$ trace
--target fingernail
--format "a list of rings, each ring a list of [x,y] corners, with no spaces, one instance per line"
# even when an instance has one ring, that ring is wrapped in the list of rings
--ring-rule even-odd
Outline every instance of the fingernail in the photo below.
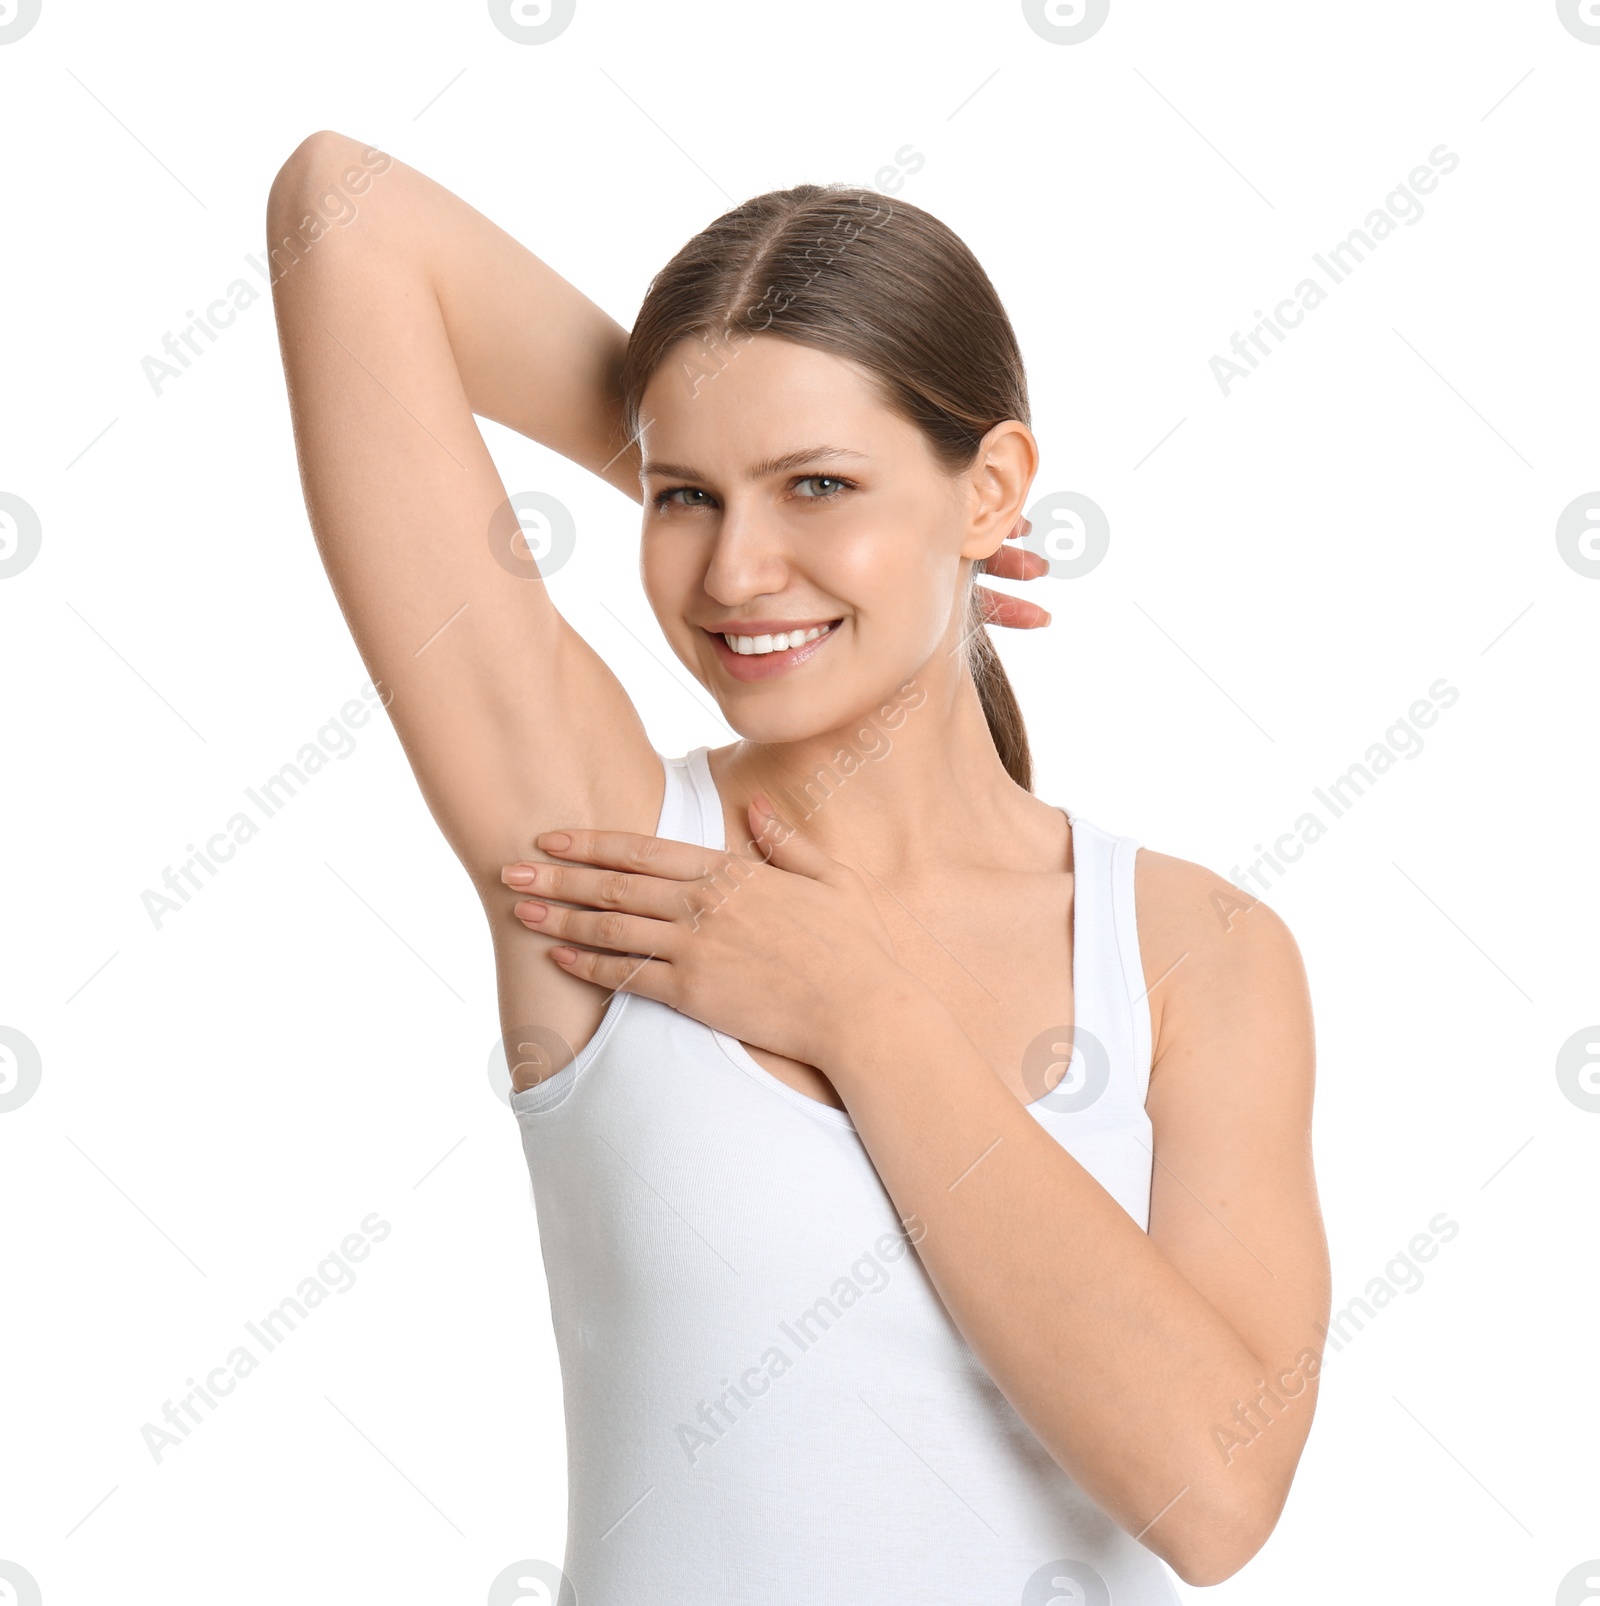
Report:
[[[551,951],[554,958],[563,963],[570,963],[576,959],[577,955],[576,950],[565,946],[556,948]]]
[[[520,920],[535,922],[542,922],[548,912],[548,906],[541,903],[524,901],[515,906],[514,912]]]
[[[540,834],[536,839],[537,845],[546,850],[558,852],[571,846],[571,838],[569,834],[561,832]]]
[[[508,868],[502,872],[502,880],[509,886],[520,888],[528,888],[534,885],[536,878],[535,872],[529,868],[518,866]]]

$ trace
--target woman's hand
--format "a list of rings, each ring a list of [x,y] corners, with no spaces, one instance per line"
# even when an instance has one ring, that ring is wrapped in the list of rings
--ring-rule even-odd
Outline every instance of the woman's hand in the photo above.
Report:
[[[735,1038],[810,1065],[823,1066],[848,1028],[888,992],[902,994],[908,977],[859,873],[826,855],[800,831],[780,820],[759,793],[749,804],[750,853],[727,852],[637,833],[578,829],[544,833],[535,840],[542,851],[573,863],[520,863],[504,867],[502,881],[532,896],[513,908],[525,928],[581,946],[557,946],[550,955],[567,973],[606,988],[651,997]]]
[[[1033,602],[979,585],[976,589],[981,617],[986,624],[1023,629],[1044,627],[1051,622],[1050,614]],[[1042,555],[1018,548],[1004,546],[987,559],[980,561],[980,572],[993,576],[1026,581],[1048,573],[1049,563]],[[1032,530],[1031,521],[1022,516],[1006,539],[1010,541],[1025,538]]]

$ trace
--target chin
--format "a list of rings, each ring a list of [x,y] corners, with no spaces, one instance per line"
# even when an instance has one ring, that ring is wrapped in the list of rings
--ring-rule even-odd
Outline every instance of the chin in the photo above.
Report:
[[[722,706],[723,717],[744,741],[771,745],[794,744],[825,737],[839,729],[841,721],[824,717],[815,709],[803,706],[769,707],[758,710],[729,708],[724,702]]]

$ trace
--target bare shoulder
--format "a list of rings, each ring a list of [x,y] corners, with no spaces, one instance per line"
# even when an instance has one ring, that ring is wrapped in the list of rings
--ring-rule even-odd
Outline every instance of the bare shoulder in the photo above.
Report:
[[[1309,1029],[1309,988],[1299,947],[1287,924],[1271,906],[1202,864],[1141,847],[1135,865],[1136,916],[1142,965],[1152,1016],[1152,1088],[1158,1068],[1182,1057],[1185,1045],[1228,1038],[1232,1030],[1272,1031],[1273,1017],[1282,1031],[1297,1034]]]

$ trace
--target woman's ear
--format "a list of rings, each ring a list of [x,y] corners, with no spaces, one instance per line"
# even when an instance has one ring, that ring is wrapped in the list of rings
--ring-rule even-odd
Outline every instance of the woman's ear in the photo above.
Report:
[[[1000,549],[1020,517],[1040,460],[1037,443],[1028,425],[1013,419],[996,424],[983,438],[971,468],[965,474],[969,488],[969,522],[960,556],[986,559]]]

